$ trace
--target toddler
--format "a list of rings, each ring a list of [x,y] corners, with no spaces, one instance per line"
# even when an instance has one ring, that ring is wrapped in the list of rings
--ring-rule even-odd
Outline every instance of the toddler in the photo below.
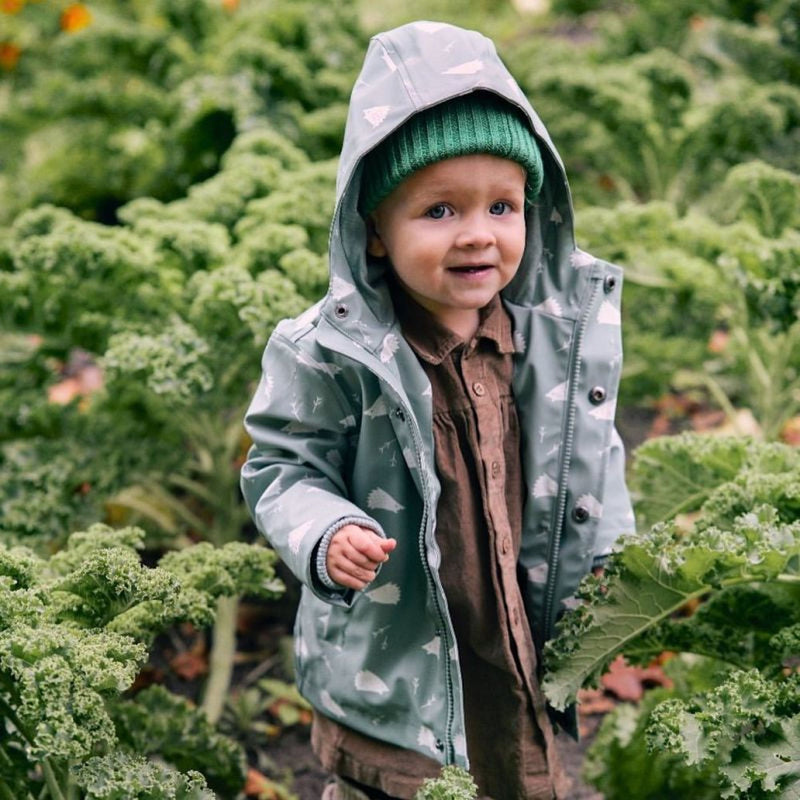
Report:
[[[540,120],[484,36],[442,23],[416,22],[373,37],[353,93],[342,150],[330,244],[330,288],[325,298],[298,318],[280,323],[266,347],[261,380],[244,422],[254,443],[242,472],[242,489],[258,526],[303,584],[295,631],[297,685],[314,707],[312,746],[325,767],[338,776],[329,797],[411,798],[424,780],[451,762],[469,768],[483,796],[501,800],[567,797],[548,710],[538,685],[538,655],[583,574],[599,564],[633,519],[623,477],[624,455],[613,422],[620,363],[620,269],[575,248],[571,199],[562,164]],[[557,720],[571,730],[572,717]]]

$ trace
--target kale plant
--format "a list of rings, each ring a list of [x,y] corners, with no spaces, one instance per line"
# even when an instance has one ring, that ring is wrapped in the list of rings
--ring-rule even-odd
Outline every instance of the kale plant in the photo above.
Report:
[[[650,747],[713,775],[722,798],[794,797],[800,781],[797,741],[800,721],[800,677],[796,671],[800,648],[800,454],[791,447],[685,435],[676,443],[669,439],[648,442],[640,468],[640,486],[652,492],[657,485],[670,497],[685,496],[683,504],[672,500],[647,511],[649,519],[660,513],[672,517],[623,540],[602,577],[586,577],[579,590],[580,604],[561,619],[558,637],[548,646],[545,691],[554,707],[563,708],[575,699],[579,687],[594,682],[620,652],[633,661],[646,662],[665,650],[696,654],[728,668],[712,688],[671,698],[653,708],[645,728]],[[678,613],[692,601],[700,601],[699,610],[687,617]],[[679,522],[676,513],[693,513],[693,523]]]
[[[180,620],[208,626],[214,619],[216,598],[246,591],[273,597],[281,589],[274,579],[274,554],[265,548],[236,544],[212,551],[209,545],[172,555],[153,568],[142,565],[138,551],[143,545],[143,531],[132,528],[114,530],[102,524],[72,535],[63,549],[46,560],[26,548],[0,546],[0,721],[6,734],[0,745],[0,795],[4,798],[85,798],[158,800],[213,797],[206,782],[229,796],[243,785],[245,764],[242,749],[217,734],[200,711],[156,687],[138,695],[124,697],[146,659],[154,635]]]

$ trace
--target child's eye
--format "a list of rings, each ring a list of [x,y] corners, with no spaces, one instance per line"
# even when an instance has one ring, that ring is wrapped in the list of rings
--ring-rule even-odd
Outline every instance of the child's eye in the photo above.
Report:
[[[501,215],[508,212],[512,210],[510,204],[504,201],[499,201],[492,204],[489,210],[491,214],[496,215]]]
[[[449,209],[445,204],[442,203],[434,205],[425,212],[426,216],[436,220],[441,219],[445,217],[449,214]]]

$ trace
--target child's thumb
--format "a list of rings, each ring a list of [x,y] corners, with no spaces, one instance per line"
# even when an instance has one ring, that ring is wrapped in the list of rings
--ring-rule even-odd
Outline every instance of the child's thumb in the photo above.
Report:
[[[383,551],[388,554],[394,550],[397,544],[396,540],[392,538],[387,539],[381,539],[380,546]]]

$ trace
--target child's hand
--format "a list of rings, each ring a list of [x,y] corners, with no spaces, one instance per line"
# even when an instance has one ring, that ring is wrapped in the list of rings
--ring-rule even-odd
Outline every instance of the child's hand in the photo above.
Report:
[[[354,524],[345,526],[335,533],[329,545],[326,563],[328,574],[332,580],[343,586],[357,590],[361,590],[375,578],[375,570],[379,564],[388,560],[388,555],[396,546],[396,539],[385,539],[371,530]]]

